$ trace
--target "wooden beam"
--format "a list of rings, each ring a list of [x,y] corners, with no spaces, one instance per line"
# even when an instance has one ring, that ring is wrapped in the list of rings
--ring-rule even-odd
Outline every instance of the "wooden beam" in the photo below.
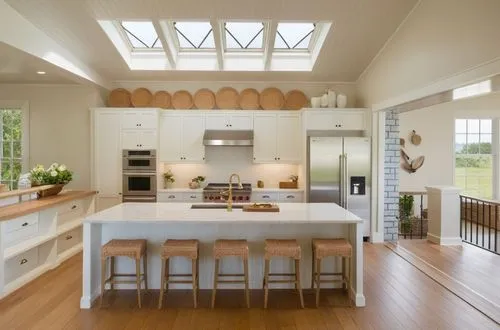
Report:
[[[270,69],[273,49],[274,47],[275,38],[277,30],[278,22],[277,20],[271,20],[267,22],[264,30],[264,70],[269,71]]]
[[[212,27],[217,57],[218,66],[220,71],[224,70],[224,46],[223,40],[224,34],[223,27],[223,23],[219,23],[219,21],[213,19],[209,21]]]
[[[162,24],[157,20],[153,20],[152,22],[155,29],[161,42],[167,59],[172,69],[176,69],[176,58],[175,54],[176,50],[174,45],[170,41],[173,37],[170,32],[166,23]],[[171,38],[167,38],[167,34],[169,37]]]

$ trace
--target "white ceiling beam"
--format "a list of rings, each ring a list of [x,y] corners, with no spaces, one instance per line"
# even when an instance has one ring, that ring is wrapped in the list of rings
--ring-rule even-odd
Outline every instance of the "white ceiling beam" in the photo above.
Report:
[[[274,46],[275,38],[277,30],[278,22],[277,20],[270,20],[270,21],[266,23],[266,27],[264,30],[265,35],[264,36],[264,69],[265,71],[269,71],[270,69],[273,50]]]
[[[88,83],[108,89],[112,88],[111,82],[109,82],[70,51],[59,44],[39,29],[15,10],[7,4],[4,0],[0,0],[0,42],[4,43],[43,60],[70,73],[71,79],[79,83]]]
[[[166,23],[161,23],[157,20],[153,20],[153,24],[156,31],[161,42],[167,59],[172,69],[176,69],[176,57],[174,56],[175,48],[176,47],[172,47],[173,43],[171,41],[173,36],[169,33],[168,26],[166,26]]]
[[[224,54],[223,39],[222,39],[224,35],[223,26],[219,21],[213,19],[209,21],[212,27],[217,57],[218,66],[220,71],[224,71]]]

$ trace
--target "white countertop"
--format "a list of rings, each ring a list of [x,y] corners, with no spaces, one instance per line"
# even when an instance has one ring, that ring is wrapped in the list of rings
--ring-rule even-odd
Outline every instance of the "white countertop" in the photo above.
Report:
[[[244,212],[240,209],[233,209],[232,213],[224,209],[190,209],[192,203],[123,203],[94,214],[84,219],[85,223],[119,223],[123,222],[134,223],[176,223],[180,222],[203,223],[211,222],[220,223],[292,223],[329,223],[333,224],[352,223],[361,223],[364,221],[352,213],[334,203],[285,203],[279,204],[280,212]]]
[[[252,186],[252,192],[303,192],[304,189],[302,188],[292,188],[294,189],[287,188],[289,189],[281,188],[277,188],[279,187],[273,188],[253,188]]]
[[[180,192],[197,193],[202,193],[204,189],[200,188],[196,189],[186,188],[171,188],[169,189],[157,189],[157,192],[160,193],[175,193]]]
[[[291,189],[282,189],[277,187],[273,188],[256,188],[252,187],[252,192],[303,192],[304,190],[303,188]],[[157,192],[160,193],[168,193],[187,192],[191,192],[202,193],[204,189],[200,188],[198,189],[182,188],[172,188],[168,189],[158,189]]]

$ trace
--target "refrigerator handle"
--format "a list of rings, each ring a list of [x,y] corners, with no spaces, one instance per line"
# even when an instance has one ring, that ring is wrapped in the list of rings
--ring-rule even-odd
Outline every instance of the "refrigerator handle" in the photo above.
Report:
[[[349,188],[349,184],[348,165],[348,161],[347,154],[344,154],[344,181],[344,208],[347,209],[348,209],[348,204]]]
[[[339,157],[339,204],[342,208],[344,206],[343,189],[343,162],[344,164],[343,158],[343,154],[340,154]]]

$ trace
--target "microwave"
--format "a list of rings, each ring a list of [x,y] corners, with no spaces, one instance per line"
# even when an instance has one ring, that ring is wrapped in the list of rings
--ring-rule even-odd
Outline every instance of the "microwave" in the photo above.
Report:
[[[156,154],[156,150],[122,150],[122,167],[123,171],[133,171],[135,170],[156,172],[157,164]]]

